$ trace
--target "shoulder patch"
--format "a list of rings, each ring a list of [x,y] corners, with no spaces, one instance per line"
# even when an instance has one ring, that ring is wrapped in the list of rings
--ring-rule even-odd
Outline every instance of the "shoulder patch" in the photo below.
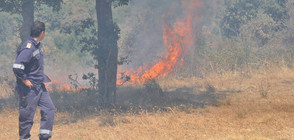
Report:
[[[27,43],[26,48],[31,48],[32,43],[31,45],[31,43]]]

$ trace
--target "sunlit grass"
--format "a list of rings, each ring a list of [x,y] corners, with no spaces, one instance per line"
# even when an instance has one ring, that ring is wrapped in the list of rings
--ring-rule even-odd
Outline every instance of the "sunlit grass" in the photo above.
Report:
[[[132,91],[133,93],[120,92],[128,97],[135,95],[136,91],[140,91],[143,98],[137,96],[129,100],[121,98],[120,103],[124,103],[128,105],[132,100],[152,100],[143,104],[141,109],[137,108],[132,110],[132,108],[122,111],[118,108],[111,110],[100,110],[96,112],[83,111],[83,102],[72,102],[78,104],[70,111],[58,111],[56,115],[52,140],[85,140],[108,139],[112,140],[123,139],[292,139],[294,136],[294,122],[293,118],[294,114],[294,90],[293,86],[294,82],[294,71],[290,69],[280,69],[277,71],[265,71],[257,73],[246,73],[248,74],[228,72],[221,75],[213,74],[204,79],[197,78],[185,79],[181,82],[179,79],[162,79],[157,82],[165,93],[174,94],[177,92],[182,95],[182,99],[176,98],[178,100],[167,100],[173,102],[181,101],[177,106],[160,106],[153,104],[152,108],[143,108],[143,105],[151,104],[154,97],[159,98],[152,93],[152,98],[142,92],[146,90],[135,90],[120,89],[123,91]],[[0,115],[1,131],[0,139],[17,139],[18,131],[18,113],[16,109],[5,109]],[[180,105],[181,102],[188,101],[183,99],[194,97],[203,99],[203,102],[197,99],[193,99],[193,101],[203,103],[205,108],[185,105]],[[40,116],[38,110],[35,117],[35,123],[32,129],[32,139],[37,139],[37,136],[40,123]],[[214,100],[209,100],[206,98],[212,98],[220,95],[220,98],[216,98],[218,104],[213,104]],[[69,97],[62,97],[77,101],[78,97]],[[266,98],[262,96],[261,91],[266,91]],[[75,108],[79,110],[78,106],[81,106],[80,112],[73,111]],[[174,90],[167,87],[174,84]],[[208,92],[212,86],[215,92]],[[170,85],[166,84],[170,80]],[[191,93],[196,96],[190,96]]]

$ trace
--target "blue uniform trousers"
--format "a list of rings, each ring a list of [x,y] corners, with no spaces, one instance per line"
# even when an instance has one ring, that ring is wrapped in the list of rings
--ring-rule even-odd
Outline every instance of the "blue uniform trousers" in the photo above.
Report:
[[[18,84],[17,86],[17,90],[19,94],[19,100],[20,98],[19,107],[19,135],[21,140],[24,139],[29,139],[31,135],[30,136],[30,131],[32,127],[33,123],[33,120],[34,116],[37,106],[39,106],[41,111],[41,118],[40,131],[39,135],[40,139],[47,139],[51,137],[51,136],[53,125],[55,111],[55,107],[44,85],[45,84],[43,84],[39,86],[35,86],[31,89],[26,86],[22,84]]]

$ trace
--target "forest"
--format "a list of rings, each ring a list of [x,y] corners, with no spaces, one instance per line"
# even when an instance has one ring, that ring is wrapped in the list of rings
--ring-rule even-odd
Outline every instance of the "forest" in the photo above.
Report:
[[[124,125],[124,119],[128,124],[137,119],[115,118],[117,114],[133,112],[130,116],[144,112],[155,112],[174,113],[174,109],[178,114],[201,112],[197,109],[207,106],[232,106],[240,101],[239,107],[248,101],[238,96],[255,93],[252,100],[259,100],[247,108],[238,108],[236,114],[237,118],[245,119],[250,113],[249,108],[257,106],[268,109],[262,102],[280,103],[279,95],[278,81],[284,78],[285,82],[279,83],[293,85],[292,73],[294,65],[294,0],[111,0],[28,0],[24,1],[14,0],[0,0],[0,111],[17,109],[18,104],[15,90],[16,80],[12,70],[12,66],[15,60],[17,49],[28,36],[24,27],[31,22],[38,20],[46,23],[46,36],[42,43],[45,65],[45,73],[51,78],[52,82],[46,85],[58,113],[70,113],[72,117],[65,122],[61,118],[60,121],[65,124],[90,116],[95,112],[100,115],[102,124],[111,126]],[[253,139],[266,138],[293,138],[294,134],[289,129],[285,129],[285,133],[269,135],[275,130],[269,130],[262,134],[237,132],[233,136],[226,133],[216,134],[211,137],[196,135],[188,136],[185,130],[182,135],[176,135],[172,132],[165,131],[169,137],[156,133],[155,139],[192,139],[196,138],[205,139],[213,138],[220,139],[233,138],[237,139],[249,136]],[[134,139],[138,136],[134,133],[133,137],[119,135],[115,137],[107,137],[107,139]],[[76,133],[75,137],[65,137],[77,139],[92,139],[96,137],[83,137]],[[24,6],[25,2],[31,3],[33,7],[29,7],[25,13]],[[289,91],[283,98],[291,99],[294,97]],[[146,134],[140,139],[154,139]],[[284,103],[291,107],[290,101],[285,99]],[[294,121],[290,119],[289,125],[294,125]],[[293,109],[284,112],[293,114]],[[24,14],[31,14],[34,18],[28,16]],[[256,94],[262,97],[256,99]],[[107,6],[100,6],[107,2]],[[105,10],[108,6],[110,11]],[[233,96],[237,98],[227,98]]]
[[[178,65],[169,72],[176,72],[178,76],[188,77],[192,76],[201,77],[213,72],[254,70],[262,68],[280,67],[282,65],[292,68],[293,52],[292,46],[293,30],[292,18],[293,14],[292,1],[284,0],[256,1],[244,0],[240,1],[232,0],[223,0],[213,1],[209,0],[207,1],[194,1],[201,4],[192,9],[194,21],[191,21],[191,35],[193,35],[193,45],[183,57],[178,59],[184,59],[182,67]],[[52,78],[61,81],[67,81],[69,75],[78,74],[82,82],[82,74],[93,73],[98,76],[94,69],[97,64],[90,51],[92,47],[97,45],[97,33],[95,5],[95,1],[82,1],[78,0],[68,1],[64,0],[59,8],[46,4],[42,4],[42,1],[35,6],[35,20],[45,21],[47,28],[46,40],[43,41],[46,62],[45,69]],[[118,2],[113,2],[113,19],[118,27],[118,38],[117,45],[119,50],[118,55],[119,72],[123,73],[130,69],[137,69],[146,64],[150,67],[163,57],[167,51],[164,43],[163,34],[165,24],[172,26],[184,16],[187,8],[181,0],[165,1],[151,1],[145,2],[141,0],[134,0],[125,5],[119,6]],[[14,60],[17,47],[21,44],[20,35],[20,31],[23,21],[22,16],[13,11],[11,12],[5,12],[5,7],[2,7],[3,11],[0,16],[1,24],[0,33],[1,59],[1,79],[14,80],[14,76],[10,67]],[[158,78],[160,74],[151,78]],[[74,6],[79,4],[79,8]]]

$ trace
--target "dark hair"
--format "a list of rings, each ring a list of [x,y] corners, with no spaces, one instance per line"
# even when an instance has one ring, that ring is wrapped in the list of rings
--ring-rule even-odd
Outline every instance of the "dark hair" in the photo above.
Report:
[[[31,32],[30,36],[33,37],[39,37],[42,31],[45,31],[45,24],[44,23],[39,21],[35,21],[31,27]]]

